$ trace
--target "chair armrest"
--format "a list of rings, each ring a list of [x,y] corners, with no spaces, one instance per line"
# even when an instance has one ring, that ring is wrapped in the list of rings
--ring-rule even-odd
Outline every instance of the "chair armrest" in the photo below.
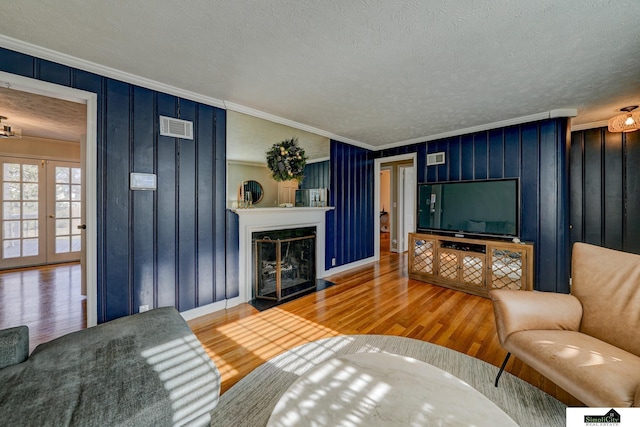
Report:
[[[572,295],[546,292],[510,290],[492,290],[489,294],[492,300],[499,340],[503,347],[509,335],[517,331],[532,330],[564,330],[579,331],[582,315],[582,306],[578,299]]]
[[[0,331],[0,369],[15,364],[24,362],[29,357],[29,331],[27,326],[19,326],[17,327],[1,330]]]

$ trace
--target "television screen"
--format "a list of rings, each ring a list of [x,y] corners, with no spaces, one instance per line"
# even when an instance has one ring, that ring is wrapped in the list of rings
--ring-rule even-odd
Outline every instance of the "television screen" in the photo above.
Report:
[[[517,237],[519,233],[518,209],[519,205],[517,179],[471,181],[424,184],[418,184],[418,222],[417,227],[418,231],[429,231],[476,235],[491,235],[505,237]]]

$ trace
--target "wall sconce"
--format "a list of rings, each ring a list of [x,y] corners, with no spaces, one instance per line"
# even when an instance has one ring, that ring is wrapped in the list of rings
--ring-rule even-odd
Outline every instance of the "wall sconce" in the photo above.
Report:
[[[608,128],[609,132],[631,132],[640,129],[640,112],[631,112],[639,106],[630,106],[619,109],[624,113],[615,116],[608,120]]]

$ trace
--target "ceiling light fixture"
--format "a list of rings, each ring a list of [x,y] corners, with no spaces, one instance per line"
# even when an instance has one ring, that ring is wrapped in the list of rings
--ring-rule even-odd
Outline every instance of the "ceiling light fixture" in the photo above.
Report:
[[[7,117],[3,116],[0,116],[0,138],[21,138],[21,130],[17,128],[15,128],[5,123],[2,123],[3,120],[7,120]]]
[[[631,132],[640,129],[640,112],[631,112],[639,106],[630,106],[619,109],[624,113],[615,116],[608,120],[608,128],[609,132]]]

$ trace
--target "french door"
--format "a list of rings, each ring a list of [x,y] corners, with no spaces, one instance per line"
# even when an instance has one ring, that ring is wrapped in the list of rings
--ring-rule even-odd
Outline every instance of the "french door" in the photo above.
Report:
[[[79,260],[82,248],[82,173],[79,163],[46,161],[21,158],[0,157],[0,169],[2,173],[2,243],[0,261],[0,269],[14,268],[33,265]]]

